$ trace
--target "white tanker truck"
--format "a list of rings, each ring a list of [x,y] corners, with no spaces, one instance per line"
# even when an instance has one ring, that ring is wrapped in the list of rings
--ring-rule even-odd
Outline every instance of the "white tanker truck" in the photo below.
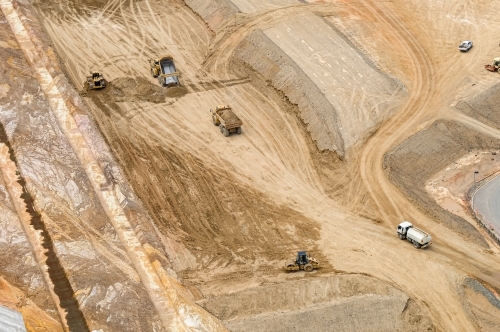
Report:
[[[408,241],[413,243],[414,247],[418,249],[428,247],[431,243],[432,237],[427,233],[420,229],[415,227],[408,221],[404,221],[398,225],[397,232],[398,235],[401,240],[407,239]]]

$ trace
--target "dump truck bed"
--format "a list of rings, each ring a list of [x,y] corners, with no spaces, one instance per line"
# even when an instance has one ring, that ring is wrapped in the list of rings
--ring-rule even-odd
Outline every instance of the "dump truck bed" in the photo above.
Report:
[[[221,109],[216,111],[216,112],[219,116],[221,120],[221,123],[228,129],[239,127],[243,124],[243,123],[233,111],[229,108],[224,108],[226,109]]]
[[[178,76],[173,59],[170,57],[164,57],[159,60],[160,70],[161,70],[161,74],[164,78],[165,81],[164,84],[167,85],[179,84]]]
[[[164,74],[172,74],[176,72],[175,66],[172,58],[167,57],[165,58],[160,59],[160,67],[163,75]]]

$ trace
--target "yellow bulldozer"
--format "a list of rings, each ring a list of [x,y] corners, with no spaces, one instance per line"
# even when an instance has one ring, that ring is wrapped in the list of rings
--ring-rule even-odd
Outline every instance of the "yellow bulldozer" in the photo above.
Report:
[[[91,76],[87,76],[86,79],[86,83],[88,84],[88,88],[91,90],[97,89],[101,89],[106,87],[106,80],[104,79],[102,74],[98,72],[90,72]]]
[[[297,254],[295,261],[287,261],[285,265],[285,270],[288,271],[296,271],[303,270],[307,272],[310,272],[319,267],[319,262],[315,259],[307,255],[306,251],[298,251]]]
[[[150,69],[152,77],[157,78],[160,85],[165,87],[180,86],[179,78],[180,74],[176,69],[172,56],[168,55],[162,57],[157,59],[149,59]]]

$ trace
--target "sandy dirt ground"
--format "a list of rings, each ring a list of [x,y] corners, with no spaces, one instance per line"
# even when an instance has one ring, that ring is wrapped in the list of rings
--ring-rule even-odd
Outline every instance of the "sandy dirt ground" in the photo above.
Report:
[[[498,247],[469,220],[445,211],[427,192],[424,186],[449,165],[475,150],[498,149],[499,133],[492,122],[458,108],[463,102],[473,109],[486,93],[494,94],[499,75],[483,69],[499,51],[500,21],[491,9],[495,1],[353,1],[246,1],[191,1],[60,0],[54,1],[32,1],[65,73],[86,105],[81,108],[92,116],[134,190],[155,223],[174,271],[204,307],[233,331],[270,330],[295,326],[323,331],[333,324],[346,331],[371,331],[374,323],[381,329],[407,331],[495,331],[499,323],[500,264]],[[342,160],[335,152],[318,149],[314,131],[300,115],[300,105],[294,104],[286,92],[234,52],[256,31],[274,35],[279,24],[292,24],[306,15],[322,21],[325,28],[332,25],[374,65],[365,70],[394,78],[403,84],[408,94],[391,116],[375,126],[366,139],[349,143],[348,160]],[[148,59],[171,53],[181,74],[181,88],[161,89],[149,73]],[[211,122],[209,109],[219,104],[230,104],[244,123],[242,134],[225,138]],[[415,250],[409,243],[400,241],[395,234],[396,224],[407,219],[433,234],[433,245],[425,250]],[[311,273],[285,274],[282,263],[300,249],[305,249],[321,261],[321,268]],[[289,61],[307,61],[307,51],[290,47],[293,35],[280,34],[283,44],[275,43]],[[90,70],[101,70],[110,85],[102,91],[87,91],[82,83]],[[473,39],[476,46],[468,53],[458,53],[457,46],[464,39]],[[391,103],[394,96],[377,93],[378,103]],[[224,301],[235,301],[236,312],[229,313]],[[8,87],[0,83],[0,96],[8,96]],[[351,80],[342,89],[366,82]],[[353,55],[350,47],[344,56]]]

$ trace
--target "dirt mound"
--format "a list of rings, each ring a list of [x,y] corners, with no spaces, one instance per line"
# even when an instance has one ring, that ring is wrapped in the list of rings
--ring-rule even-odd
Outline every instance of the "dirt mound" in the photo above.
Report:
[[[152,83],[144,78],[119,78],[109,83],[108,87],[104,89],[106,95],[115,102],[136,101],[134,100],[156,103],[163,103],[166,99],[168,90],[160,86],[152,84]]]
[[[207,310],[225,322],[226,326],[233,331],[302,331],[306,330],[331,331],[334,325],[336,331],[373,331],[377,330],[406,331],[410,330],[427,331],[434,330],[431,322],[422,312],[418,305],[402,292],[374,278],[358,275],[342,275],[292,281],[274,285],[253,288],[212,298],[202,304]]]
[[[425,188],[425,184],[431,177],[454,161],[471,151],[478,150],[498,148],[500,141],[489,136],[475,131],[458,122],[441,120],[435,122],[427,128],[414,135],[386,154],[384,160],[384,166],[392,182],[397,186],[424,211],[435,219],[444,223],[454,230],[479,244],[486,246],[485,240],[471,224],[459,217],[447,211],[437,204],[433,198],[429,196]]]
[[[99,90],[90,90],[85,82],[84,89],[79,93],[83,97],[89,97],[108,117],[112,112],[116,112],[126,117],[130,117],[130,115],[123,111],[117,103],[124,102],[148,102],[157,104],[166,103],[170,99],[173,101],[186,95],[188,92],[187,88],[183,86],[166,88],[153,84],[145,78],[120,78],[107,83],[106,88]]]
[[[231,123],[233,122],[237,122],[241,121],[236,114],[232,111],[227,110],[223,110],[221,113],[221,117],[226,120],[226,121]]]

